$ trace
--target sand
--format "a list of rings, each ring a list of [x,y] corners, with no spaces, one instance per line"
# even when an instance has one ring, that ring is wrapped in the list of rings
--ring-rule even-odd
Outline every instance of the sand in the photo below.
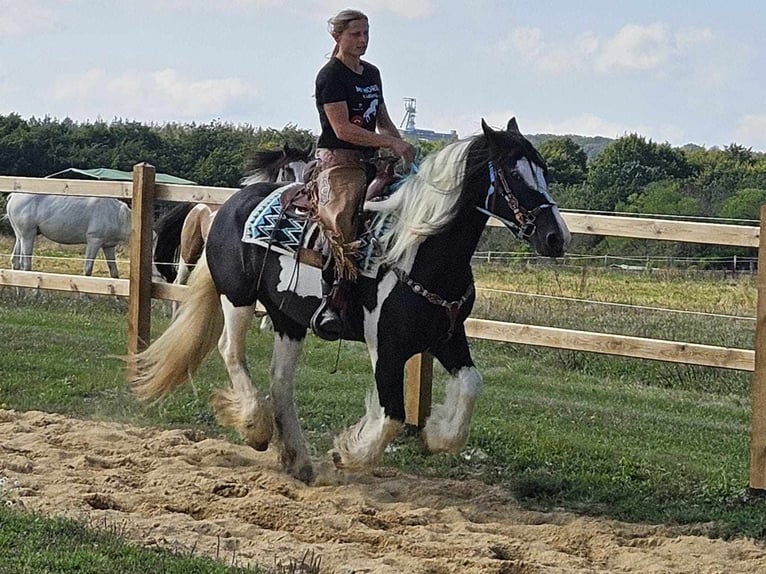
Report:
[[[748,538],[728,541],[679,534],[671,528],[584,517],[565,512],[536,512],[523,509],[506,491],[479,482],[421,478],[384,467],[371,475],[346,477],[326,486],[307,486],[281,473],[273,450],[264,453],[188,430],[163,430],[73,419],[55,414],[0,410],[0,475],[6,479],[4,491],[12,504],[30,511],[82,519],[94,526],[115,529],[147,547],[162,547],[216,557],[228,563],[267,566],[321,560],[320,572],[336,574],[559,573],[766,573],[766,548]]]

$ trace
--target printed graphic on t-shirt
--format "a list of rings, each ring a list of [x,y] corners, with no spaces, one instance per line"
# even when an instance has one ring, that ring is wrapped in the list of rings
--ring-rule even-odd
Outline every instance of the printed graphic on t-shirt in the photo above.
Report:
[[[358,125],[365,125],[374,126],[378,107],[380,89],[379,85],[377,83],[367,86],[355,86],[356,94],[358,98],[355,103],[355,109],[352,110],[351,121]]]
[[[376,116],[378,103],[378,98],[371,100],[369,107],[364,113],[363,117],[365,121],[370,121]]]

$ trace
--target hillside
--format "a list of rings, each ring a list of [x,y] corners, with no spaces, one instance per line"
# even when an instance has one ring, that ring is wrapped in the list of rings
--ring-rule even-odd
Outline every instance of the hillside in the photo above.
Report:
[[[586,153],[589,161],[591,161],[608,145],[616,140],[601,136],[591,136],[568,135],[546,134],[534,134],[526,136],[534,146],[538,146],[547,140],[566,137],[571,139],[582,148]]]

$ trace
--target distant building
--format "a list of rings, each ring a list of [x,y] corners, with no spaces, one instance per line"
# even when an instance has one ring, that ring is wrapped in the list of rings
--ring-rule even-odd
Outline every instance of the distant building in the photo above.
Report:
[[[402,136],[407,139],[423,141],[455,141],[459,138],[455,129],[448,133],[441,133],[430,130],[419,129],[415,127],[416,105],[416,98],[404,98],[405,111],[405,115],[400,125],[399,131]]]

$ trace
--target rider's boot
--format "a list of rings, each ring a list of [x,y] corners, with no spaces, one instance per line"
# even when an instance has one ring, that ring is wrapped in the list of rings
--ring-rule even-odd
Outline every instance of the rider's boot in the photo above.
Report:
[[[343,329],[343,322],[342,313],[345,306],[348,287],[348,280],[337,278],[333,281],[326,280],[323,276],[322,283],[323,300],[309,322],[313,332],[322,339],[333,341],[337,340],[341,337]]]

